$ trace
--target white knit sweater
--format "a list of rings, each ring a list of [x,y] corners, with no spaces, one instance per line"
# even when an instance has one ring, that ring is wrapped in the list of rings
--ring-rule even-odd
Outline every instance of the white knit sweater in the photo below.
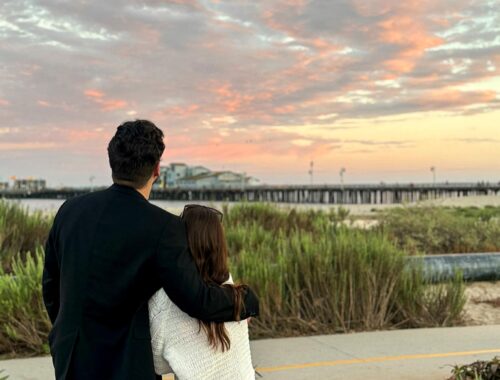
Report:
[[[149,301],[150,324],[155,371],[158,375],[174,372],[178,380],[255,380],[255,372],[252,365],[249,340],[247,319],[240,322],[229,322],[225,324],[231,344],[230,349],[223,353],[220,349],[216,350],[209,346],[207,336],[204,330],[199,328],[198,320],[191,317],[179,309],[169,298],[162,288]],[[231,275],[226,283],[232,283]]]

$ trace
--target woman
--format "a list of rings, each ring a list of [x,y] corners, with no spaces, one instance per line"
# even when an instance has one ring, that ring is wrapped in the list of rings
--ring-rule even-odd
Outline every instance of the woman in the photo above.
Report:
[[[160,375],[173,372],[178,380],[240,380],[255,379],[255,372],[252,366],[249,342],[247,320],[226,323],[204,322],[192,318],[181,310],[169,299],[164,290],[160,289],[149,301],[150,324],[154,359],[156,372]],[[222,224],[222,213],[215,209],[199,205],[187,205],[181,216],[186,223],[188,244],[195,261],[202,276],[207,283],[230,287],[234,290],[235,302],[235,319],[238,320],[243,304],[244,285],[233,285],[227,262],[227,247]]]

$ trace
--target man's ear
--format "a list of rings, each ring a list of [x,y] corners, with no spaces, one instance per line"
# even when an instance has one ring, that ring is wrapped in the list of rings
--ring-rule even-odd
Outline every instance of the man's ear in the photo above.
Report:
[[[160,162],[157,162],[159,163],[155,166],[153,174],[154,177],[159,177],[160,175]]]

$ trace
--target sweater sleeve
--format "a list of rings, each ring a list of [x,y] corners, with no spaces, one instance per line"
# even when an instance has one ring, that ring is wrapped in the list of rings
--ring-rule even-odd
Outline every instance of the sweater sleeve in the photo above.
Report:
[[[229,273],[229,277],[228,280],[227,280],[222,284],[234,284],[234,283],[231,273]]]
[[[165,321],[167,321],[171,302],[166,296],[163,290],[161,288],[149,301],[150,328],[151,332],[151,341],[155,371],[159,376],[173,372],[169,364],[165,354],[166,348],[166,336]]]

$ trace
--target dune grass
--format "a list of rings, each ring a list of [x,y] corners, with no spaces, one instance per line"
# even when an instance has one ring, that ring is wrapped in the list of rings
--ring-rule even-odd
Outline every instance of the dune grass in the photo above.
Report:
[[[396,245],[410,254],[435,254],[481,252],[500,252],[500,207],[488,206],[483,208],[471,207],[462,208],[456,207],[428,206],[410,206],[398,208],[394,208],[381,211],[378,217],[380,223],[377,228],[387,232],[388,236]]]
[[[453,282],[431,286],[425,282],[419,268],[410,270],[405,267],[406,253],[394,245],[386,233],[380,230],[365,230],[349,228],[339,222],[343,217],[337,212],[324,213],[309,211],[304,213],[282,210],[270,206],[236,205],[226,212],[226,230],[231,256],[231,268],[236,278],[253,285],[261,298],[261,316],[253,322],[251,332],[253,337],[287,336],[382,329],[401,327],[445,326],[460,322],[464,301],[464,285],[459,276]]]
[[[23,258],[19,256],[13,259],[11,267],[12,273],[0,275],[0,354],[8,354],[12,355],[23,354],[48,354],[47,336],[51,325],[43,305],[41,283],[43,267],[43,251],[39,250],[33,254],[27,253]]]
[[[327,212],[315,211],[282,210],[267,204],[239,204],[225,210],[224,222],[230,251],[230,265],[234,278],[251,285],[260,297],[262,315],[252,321],[250,328],[252,338],[306,335],[406,327],[445,326],[460,323],[464,301],[464,285],[459,273],[454,281],[436,285],[426,283],[419,268],[409,269],[404,265],[408,252],[394,238],[394,228],[376,228],[369,230],[350,228],[341,222],[349,215],[345,209],[333,209]],[[50,324],[42,305],[41,288],[41,276],[43,257],[42,245],[50,227],[51,219],[38,213],[30,213],[16,205],[0,202],[0,257],[4,268],[0,278],[0,353],[35,354],[47,352],[46,339]]]
[[[52,217],[39,212],[32,212],[16,203],[7,201],[0,199],[0,267],[5,271],[10,272],[13,258],[19,254],[23,257],[29,252],[33,252],[39,247],[44,244],[52,222]]]

